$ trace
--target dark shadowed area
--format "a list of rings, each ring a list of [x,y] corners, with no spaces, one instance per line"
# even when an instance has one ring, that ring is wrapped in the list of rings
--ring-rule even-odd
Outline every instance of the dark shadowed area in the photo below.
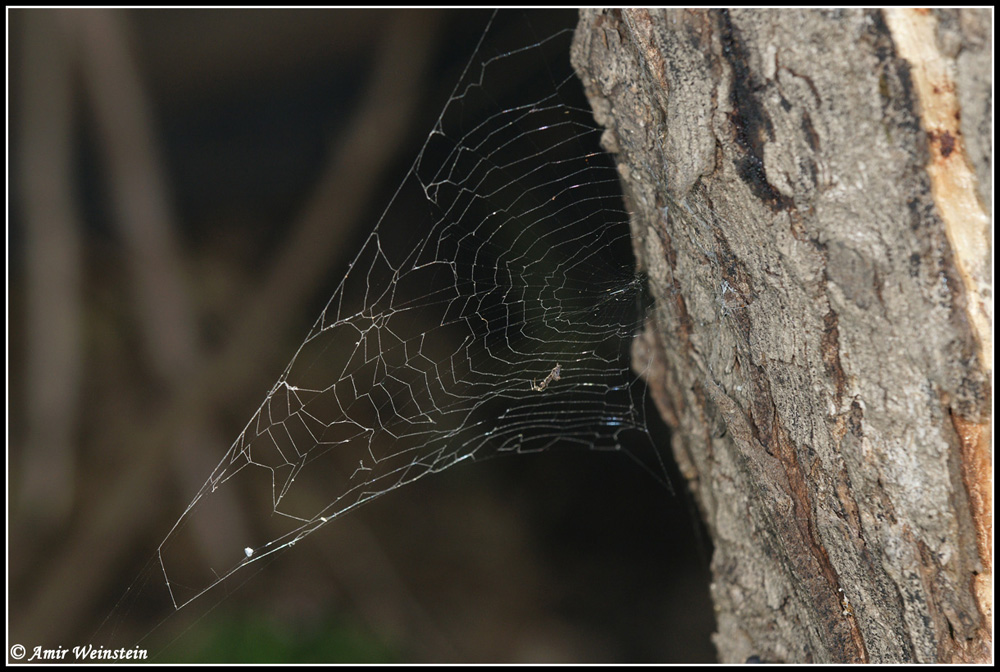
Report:
[[[253,565],[173,616],[155,550],[252,415],[299,346],[413,163],[490,20],[490,11],[381,11],[10,10],[9,380],[9,638],[29,648],[96,644],[147,648],[163,662],[708,662],[715,657],[709,638],[714,626],[708,595],[708,548],[679,475],[671,473],[676,495],[619,453],[571,447],[464,463],[400,488],[338,518],[302,542]],[[193,563],[211,563],[217,544],[241,544],[242,535],[269,523],[250,493],[223,502],[213,528],[199,531],[200,545],[183,548]],[[521,12],[496,16],[489,39],[532,44],[576,22],[575,12]],[[497,101],[531,90],[540,99],[566,61],[483,84]],[[670,436],[648,405],[651,436],[666,460]],[[404,242],[418,224],[399,221],[381,223],[386,238]],[[586,106],[581,90],[571,105]]]

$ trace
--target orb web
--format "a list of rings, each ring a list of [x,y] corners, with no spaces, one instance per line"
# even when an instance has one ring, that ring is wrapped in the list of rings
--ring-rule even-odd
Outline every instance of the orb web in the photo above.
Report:
[[[539,451],[559,445],[622,451],[624,434],[645,435],[642,383],[630,370],[630,344],[641,320],[644,282],[634,271],[628,222],[613,161],[599,146],[600,134],[569,63],[570,29],[520,47],[501,47],[488,29],[401,186],[283,373],[158,549],[159,564],[175,608],[179,609],[241,569],[299,541],[360,504],[460,462],[503,454]],[[186,556],[184,539],[198,516],[213,516],[214,495],[230,487],[262,492],[267,523],[234,551],[227,567],[198,566]],[[546,79],[541,95],[527,87],[511,96],[497,93],[529,69]]]

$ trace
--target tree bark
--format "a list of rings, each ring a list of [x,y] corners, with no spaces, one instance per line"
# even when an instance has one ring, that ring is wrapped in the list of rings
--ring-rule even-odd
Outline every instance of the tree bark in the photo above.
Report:
[[[714,540],[712,593],[717,615],[716,645],[722,661],[903,662],[989,661],[992,656],[992,387],[991,155],[992,19],[989,10],[779,11],[584,10],[571,55],[604,133],[603,145],[618,158],[639,269],[647,274],[655,306],[632,354],[664,419],[674,428],[673,451]]]

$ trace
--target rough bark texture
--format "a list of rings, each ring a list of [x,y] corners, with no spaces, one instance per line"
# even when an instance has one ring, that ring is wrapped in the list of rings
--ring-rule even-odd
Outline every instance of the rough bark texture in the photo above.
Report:
[[[714,539],[712,592],[717,618],[716,643],[722,660],[891,662],[992,659],[992,458],[991,454],[992,292],[990,237],[992,44],[989,11],[715,11],[584,10],[572,56],[620,169],[640,268],[647,273],[656,308],[634,348],[634,359],[665,419],[675,428],[673,449]]]

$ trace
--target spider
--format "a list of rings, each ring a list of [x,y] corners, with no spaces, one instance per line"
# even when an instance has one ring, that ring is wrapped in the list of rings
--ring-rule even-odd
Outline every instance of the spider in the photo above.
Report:
[[[534,378],[532,381],[532,391],[540,392],[546,389],[551,382],[560,380],[561,374],[561,365],[557,363],[549,374],[541,382],[536,384]]]

